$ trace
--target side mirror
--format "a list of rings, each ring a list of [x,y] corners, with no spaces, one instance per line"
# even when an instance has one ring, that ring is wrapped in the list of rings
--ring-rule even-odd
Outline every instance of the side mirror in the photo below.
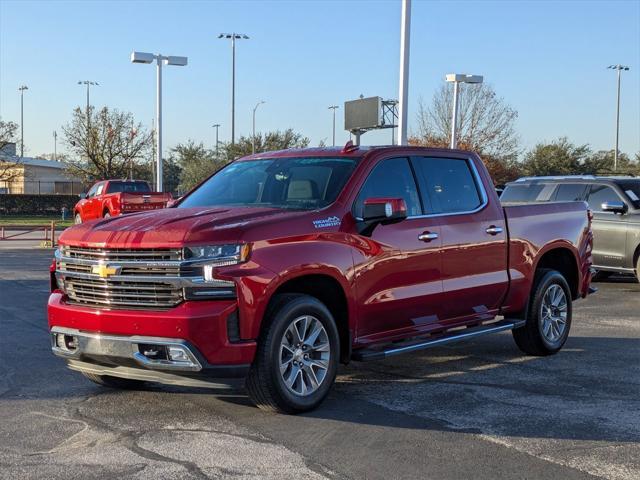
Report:
[[[378,224],[390,224],[399,222],[407,218],[407,209],[406,202],[401,198],[369,198],[364,201],[363,215],[359,230],[361,234],[369,236]]]
[[[81,199],[83,199],[87,198],[87,194],[85,193],[81,193],[77,196]]]
[[[628,209],[627,205],[621,201],[608,201],[610,202],[605,202],[601,204],[602,211],[622,214],[626,213]]]

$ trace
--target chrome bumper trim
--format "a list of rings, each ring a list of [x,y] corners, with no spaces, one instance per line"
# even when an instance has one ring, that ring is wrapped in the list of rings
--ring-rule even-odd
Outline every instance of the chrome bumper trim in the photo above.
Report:
[[[52,352],[58,356],[68,359],[98,358],[132,360],[147,369],[156,370],[167,370],[189,372],[197,372],[202,370],[202,365],[192,348],[186,341],[180,339],[140,336],[120,336],[83,332],[79,330],[61,327],[53,327],[51,330]],[[155,345],[169,347],[178,347],[186,353],[190,362],[177,362],[169,360],[154,360],[144,356],[139,350],[139,345]],[[60,348],[55,341],[58,334],[68,335],[77,338],[77,345],[75,349],[71,350]]]

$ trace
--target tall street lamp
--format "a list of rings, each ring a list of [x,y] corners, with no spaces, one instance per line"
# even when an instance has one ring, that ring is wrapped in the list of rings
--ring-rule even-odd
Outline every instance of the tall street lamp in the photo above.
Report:
[[[399,84],[398,129],[398,145],[407,145],[408,139],[408,104],[409,61],[410,43],[410,28],[411,6],[411,0],[402,0],[401,17],[400,42],[400,61]]]
[[[619,146],[619,130],[620,108],[620,100],[621,78],[621,71],[628,71],[630,67],[618,64],[619,65],[611,65],[606,68],[610,69],[617,70],[617,102],[616,125],[615,147],[614,154],[614,171],[618,170],[617,169]]]
[[[186,66],[188,61],[188,57],[178,56],[164,56],[160,54],[155,54],[135,51],[131,53],[131,63],[137,63],[150,64],[156,60],[157,67],[156,125],[156,191],[163,192],[163,176],[162,153],[162,67],[163,63],[167,65],[180,66]]]
[[[265,101],[261,100],[261,101],[257,103],[253,109],[252,124],[252,154],[255,154],[255,140],[256,136],[255,129],[255,125],[256,111],[258,107],[262,104],[266,103]]]
[[[480,84],[483,82],[483,77],[479,75],[455,74],[446,74],[446,81],[454,84],[453,101],[452,111],[450,148],[453,149],[457,148],[457,123],[458,115],[459,83]]]
[[[238,39],[250,39],[247,35],[243,34],[233,33],[222,33],[217,37],[220,38],[231,39],[232,55],[232,80],[231,103],[231,145],[234,145],[235,141],[235,41]]]
[[[24,114],[23,103],[24,91],[29,89],[26,85],[23,85],[18,88],[19,92],[20,90],[21,100],[21,152],[20,157],[23,158],[24,156]]]
[[[54,130],[53,132],[54,144],[54,161],[57,161],[57,131]]]
[[[216,159],[218,158],[219,138],[219,130],[220,124],[213,124],[212,127],[215,128],[216,133],[215,134],[215,151]]]
[[[87,122],[89,118],[90,96],[90,86],[99,86],[99,83],[94,81],[85,80],[83,81],[77,81],[78,85],[86,85],[86,100]]]
[[[336,110],[340,107],[337,105],[332,105],[327,108],[333,111],[332,137],[332,145],[335,146],[336,128]]]

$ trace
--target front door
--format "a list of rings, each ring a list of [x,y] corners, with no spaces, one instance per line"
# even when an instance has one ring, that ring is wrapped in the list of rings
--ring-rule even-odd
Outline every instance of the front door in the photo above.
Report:
[[[438,222],[422,216],[423,206],[418,193],[412,169],[408,158],[393,158],[380,161],[369,174],[355,202],[353,212],[356,219],[362,215],[364,201],[368,198],[384,197],[403,198],[407,205],[408,218],[396,224],[378,225],[370,236],[354,235],[359,245],[356,252],[354,277],[359,306],[357,331],[358,343],[365,343],[386,338],[399,338],[423,331],[442,319],[441,244],[441,230]]]
[[[509,285],[507,269],[507,232],[504,214],[495,194],[486,191],[472,158],[460,157],[415,157],[411,159],[418,176],[419,186],[425,204],[430,206],[427,214],[441,224],[443,298],[447,324],[466,322],[470,320],[492,319],[499,309]]]
[[[624,261],[626,249],[627,223],[620,214],[602,211],[602,204],[606,202],[625,202],[611,186],[598,184],[592,184],[588,198],[589,207],[593,212],[594,216],[592,224],[592,229],[594,237],[594,242],[592,255],[594,267],[600,267],[616,269],[624,267]]]

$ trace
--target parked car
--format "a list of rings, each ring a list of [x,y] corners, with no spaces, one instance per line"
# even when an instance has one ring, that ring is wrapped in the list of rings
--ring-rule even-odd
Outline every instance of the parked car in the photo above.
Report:
[[[593,254],[594,268],[598,270],[597,278],[605,278],[614,273],[635,274],[640,281],[640,178],[629,177],[583,176],[562,176],[560,177],[532,177],[522,178],[507,185],[501,199],[503,203],[521,203],[567,201],[587,201],[594,215],[593,223],[594,247]]]
[[[89,189],[88,193],[80,195],[81,200],[74,206],[74,219],[76,224],[95,219],[113,217],[121,214],[165,208],[168,202],[172,198],[170,193],[152,192],[150,185],[146,181],[134,180],[106,180],[97,182]]]
[[[339,362],[372,360],[510,329],[518,347],[527,354],[544,356],[558,352],[566,341],[572,321],[572,301],[589,294],[592,237],[586,204],[577,202],[502,207],[481,158],[470,152],[416,147],[355,147],[349,144],[343,148],[300,149],[258,154],[235,161],[210,177],[171,208],[107,219],[69,228],[61,235],[52,268],[52,291],[47,308],[53,352],[66,359],[68,366],[99,384],[119,388],[138,386],[141,381],[222,386],[244,379],[252,400],[262,408],[291,413],[313,409],[325,398],[335,378]]]

